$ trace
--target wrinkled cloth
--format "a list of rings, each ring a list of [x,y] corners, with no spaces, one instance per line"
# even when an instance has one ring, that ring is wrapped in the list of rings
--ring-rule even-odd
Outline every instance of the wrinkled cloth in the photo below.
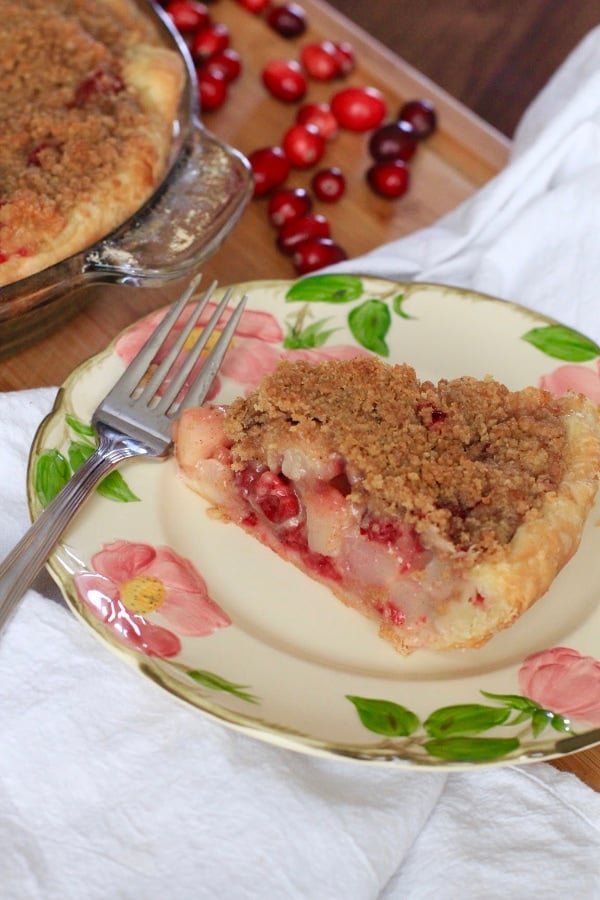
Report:
[[[287,898],[415,900],[481,898],[600,897],[600,796],[571,775],[541,763],[462,771],[402,771],[310,756],[258,742],[179,703],[117,659],[66,611],[49,576],[41,575],[0,638],[0,895],[3,900],[168,900]],[[600,252],[600,29],[583,41],[522,118],[509,165],[475,196],[433,226],[337,267],[341,270],[393,278],[432,281],[473,288],[532,307],[600,340]],[[0,552],[4,555],[27,528],[25,481],[27,458],[36,427],[52,405],[55,389],[0,394]]]

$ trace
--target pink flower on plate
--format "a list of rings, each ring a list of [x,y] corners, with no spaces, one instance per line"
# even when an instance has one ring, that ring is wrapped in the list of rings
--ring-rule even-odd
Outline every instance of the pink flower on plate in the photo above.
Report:
[[[269,313],[253,310],[244,310],[233,341],[221,366],[220,375],[230,379],[249,391],[256,387],[264,377],[274,371],[280,359],[303,359],[316,362],[332,358],[345,359],[361,355],[368,355],[367,351],[357,346],[344,345],[306,349],[283,349],[282,344],[284,334],[276,318]],[[117,339],[116,351],[126,364],[130,362],[165,315],[166,310],[162,309],[137,322]],[[215,306],[210,303],[199,319],[199,327],[205,325]],[[213,399],[222,385],[218,376],[214,383],[208,399]],[[168,349],[169,344],[155,357],[158,364]],[[184,313],[178,325],[179,330],[187,318]],[[218,325],[222,328],[228,317],[227,313]],[[190,336],[190,343],[196,338],[195,329]],[[190,375],[190,380],[197,374],[195,369]],[[209,349],[216,338],[209,340]],[[170,344],[175,340],[172,336]]]
[[[119,540],[105,546],[91,558],[93,572],[83,572],[76,575],[75,582],[81,600],[94,616],[110,628],[117,640],[129,647],[150,656],[171,657],[177,655],[182,648],[178,634],[192,636],[207,636],[217,629],[231,624],[230,619],[209,596],[203,579],[190,562],[167,547],[153,547],[147,544]],[[161,624],[161,620],[173,630]]]
[[[600,359],[596,363],[596,371],[586,366],[574,364],[560,366],[552,372],[541,377],[539,381],[540,388],[548,391],[559,397],[570,391],[584,395],[596,403],[600,403]]]
[[[519,672],[519,684],[522,694],[545,708],[564,716],[596,726],[600,726],[600,661],[590,656],[584,656],[574,649],[563,647],[554,647],[528,656],[524,661]]]

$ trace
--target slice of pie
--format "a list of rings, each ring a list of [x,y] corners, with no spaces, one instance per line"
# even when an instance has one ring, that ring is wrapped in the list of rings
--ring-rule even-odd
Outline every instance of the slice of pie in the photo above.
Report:
[[[0,118],[2,125],[0,151],[0,286],[15,282],[94,244],[135,214],[158,187],[165,174],[173,142],[173,131],[185,77],[183,58],[163,45],[148,13],[132,0],[0,0]]]
[[[282,363],[250,396],[236,400],[228,407],[198,408],[185,412],[177,428],[176,449],[180,470],[189,485],[211,503],[218,515],[237,524],[313,578],[328,586],[344,603],[378,623],[380,635],[405,654],[421,647],[437,650],[480,646],[512,623],[544,593],[577,548],[596,492],[600,458],[600,421],[597,407],[581,395],[558,398],[533,387],[514,392],[492,379],[463,378],[421,383],[412,368],[363,357],[346,361]]]

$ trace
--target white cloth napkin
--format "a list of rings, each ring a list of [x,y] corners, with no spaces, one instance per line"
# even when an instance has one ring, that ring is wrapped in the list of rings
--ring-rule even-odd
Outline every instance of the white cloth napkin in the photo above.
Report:
[[[415,900],[481,898],[600,897],[600,796],[573,777],[544,764],[453,773],[408,772],[311,757],[263,744],[220,725],[172,699],[114,658],[57,601],[53,584],[43,575],[28,593],[0,640],[0,897],[5,900],[168,900],[286,898]],[[600,36],[600,29],[587,37],[528,111],[519,128],[512,160],[505,171],[467,203],[434,226],[338,268],[389,277],[427,279],[477,288],[534,307],[600,339]],[[35,428],[52,403],[54,389],[0,395],[0,552],[3,556],[26,528],[25,466]]]

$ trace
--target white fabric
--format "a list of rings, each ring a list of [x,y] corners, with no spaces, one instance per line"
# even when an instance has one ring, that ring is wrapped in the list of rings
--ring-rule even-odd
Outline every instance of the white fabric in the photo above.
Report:
[[[259,743],[212,721],[177,702],[119,662],[64,610],[49,579],[43,575],[28,593],[0,640],[0,897],[4,900],[168,900],[286,898],[415,900],[481,898],[600,897],[600,796],[573,777],[542,764],[454,773],[397,771],[311,757]],[[600,339],[600,30],[584,41],[529,110],[518,131],[512,162],[491,184],[437,225],[338,268],[397,278],[419,278],[472,287],[530,305]],[[0,554],[4,554],[26,528],[25,465],[35,428],[52,404],[54,389],[0,395]]]

